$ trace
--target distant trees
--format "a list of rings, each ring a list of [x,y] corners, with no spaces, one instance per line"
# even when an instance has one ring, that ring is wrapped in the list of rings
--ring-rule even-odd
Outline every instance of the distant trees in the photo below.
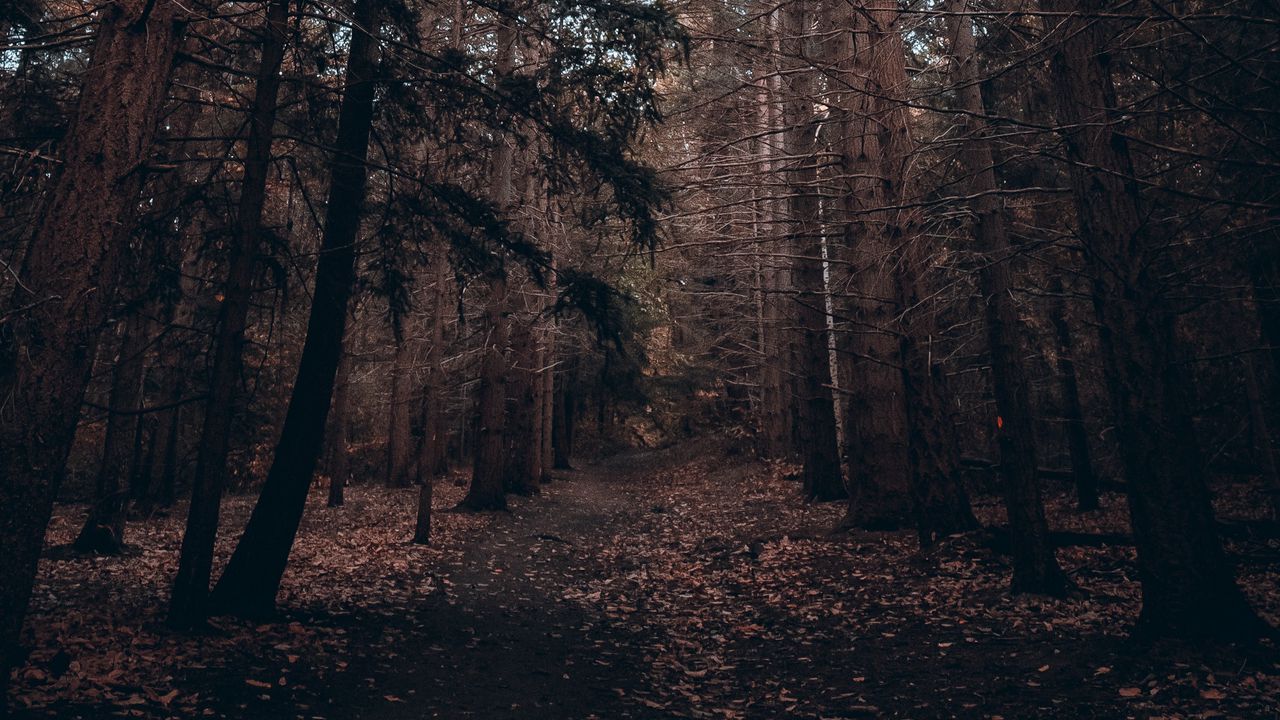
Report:
[[[1062,595],[1072,585],[1054,557],[1040,484],[1046,476],[1071,477],[1080,510],[1097,509],[1100,480],[1122,477],[1128,492],[1144,578],[1143,627],[1156,634],[1257,632],[1253,613],[1242,606],[1214,528],[1206,484],[1212,469],[1195,449],[1206,432],[1265,474],[1274,438],[1253,436],[1253,450],[1213,429],[1218,424],[1268,426],[1245,392],[1229,411],[1196,391],[1220,377],[1195,358],[1222,356],[1211,336],[1180,316],[1213,317],[1215,304],[1241,302],[1224,287],[1250,285],[1259,328],[1237,328],[1254,342],[1226,351],[1250,353],[1265,346],[1274,299],[1263,261],[1247,273],[1225,270],[1236,258],[1255,257],[1260,239],[1274,235],[1274,200],[1208,180],[1204,167],[1235,178],[1237,164],[1270,179],[1273,154],[1258,92],[1277,77],[1273,62],[1256,61],[1260,23],[1243,4],[1192,3],[1146,10],[1107,1],[1023,6],[951,0],[900,10],[897,3],[709,3],[696,23],[693,63],[710,80],[681,89],[677,102],[715,120],[687,120],[672,130],[668,146],[690,148],[673,161],[684,187],[678,225],[703,238],[681,261],[711,264],[757,291],[736,306],[753,321],[721,328],[721,337],[750,336],[758,351],[744,368],[723,352],[721,363],[751,388],[761,454],[802,462],[803,494],[811,499],[811,468],[820,467],[813,440],[839,428],[849,495],[845,527],[894,528],[913,516],[923,544],[975,526],[960,473],[993,447],[1013,538],[1013,590]],[[837,420],[807,407],[816,388],[830,384],[845,411]],[[752,211],[711,230],[694,224],[701,207],[720,216],[748,204]],[[749,232],[752,263],[741,265],[722,249]],[[827,344],[803,337],[834,330],[835,374],[827,373]],[[795,227],[822,242],[776,249]],[[688,312],[718,313],[724,296],[708,291],[706,304]],[[1208,612],[1223,622],[1192,628],[1189,617]],[[792,416],[800,421],[794,437],[784,429]],[[1247,146],[1263,155],[1247,159],[1236,154]]]

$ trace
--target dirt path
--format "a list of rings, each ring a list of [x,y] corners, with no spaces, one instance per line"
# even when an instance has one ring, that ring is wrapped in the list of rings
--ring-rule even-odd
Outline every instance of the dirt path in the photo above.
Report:
[[[630,532],[649,508],[640,506],[629,486],[643,476],[680,463],[694,448],[682,448],[666,452],[645,452],[614,457],[604,463],[561,474],[536,498],[512,498],[509,513],[497,513],[455,562],[432,570],[435,589],[401,612],[357,612],[343,621],[349,641],[342,658],[310,658],[317,665],[339,666],[339,673],[312,677],[293,669],[287,694],[277,687],[266,693],[218,671],[189,682],[214,686],[218,714],[267,717],[387,719],[416,718],[627,718],[669,717],[645,705],[647,662],[629,651],[651,642],[568,599],[602,571],[598,550]],[[305,623],[333,624],[331,618],[298,618]],[[270,677],[276,673],[262,662],[256,676]]]
[[[94,565],[49,564],[43,627],[63,626],[58,597],[133,593],[95,606],[117,609],[108,618],[88,614],[43,640],[31,687],[52,681],[59,646],[77,663],[49,692],[65,694],[74,675],[90,700],[110,689],[112,704],[51,704],[25,717],[207,717],[315,720],[402,720],[426,718],[597,720],[662,718],[847,720],[872,717],[953,718],[1280,717],[1280,669],[1273,652],[1135,645],[1124,635],[1139,606],[1131,552],[1124,548],[1063,549],[1059,557],[1087,593],[1061,601],[1007,595],[1008,562],[972,536],[956,538],[924,557],[910,532],[830,534],[842,507],[800,503],[784,469],[732,454],[732,445],[707,441],[663,451],[626,454],[564,474],[534,498],[512,498],[510,513],[440,516],[441,541],[430,549],[410,545],[413,493],[369,486],[353,489],[350,505],[333,510],[314,498],[282,597],[285,615],[261,626],[222,618],[214,635],[202,639],[166,632],[158,614],[167,573],[136,574],[176,552],[177,522],[151,539],[151,555]],[[1262,608],[1275,572],[1261,567],[1244,578]],[[462,495],[451,485],[437,494],[442,508]],[[88,640],[88,627],[117,644],[114,649]],[[123,583],[123,577],[151,578],[150,584]],[[978,497],[982,514],[998,503]]]
[[[656,716],[654,711],[627,699],[644,686],[644,660],[617,650],[636,646],[638,639],[563,598],[599,569],[595,551],[629,529],[639,513],[625,487],[640,469],[658,467],[668,458],[653,454],[615,458],[604,464],[563,475],[537,498],[513,498],[511,513],[499,514],[484,539],[468,548],[457,566],[443,569],[443,589],[418,608],[416,617],[390,619],[380,634],[400,655],[381,659],[376,651],[367,667],[353,667],[354,674],[372,677],[378,693],[405,699],[407,703],[353,703],[349,710],[352,718],[635,718]]]

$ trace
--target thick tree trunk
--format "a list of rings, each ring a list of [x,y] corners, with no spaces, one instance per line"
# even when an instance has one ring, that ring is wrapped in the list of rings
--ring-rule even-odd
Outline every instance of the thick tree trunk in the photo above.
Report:
[[[271,467],[248,525],[209,600],[216,611],[243,616],[264,616],[274,611],[275,599],[299,525],[322,442],[348,313],[347,308],[355,275],[356,245],[367,183],[367,155],[373,116],[377,45],[374,39],[379,29],[379,0],[359,0],[356,5],[346,80],[333,159],[325,223],[306,338],[287,414]]]
[[[806,500],[829,501],[844,498],[846,494],[838,452],[829,353],[825,287],[822,256],[822,234],[819,226],[816,145],[817,123],[812,110],[813,73],[803,69],[789,75],[788,97],[783,108],[785,155],[789,158],[787,172],[789,187],[789,242],[796,256],[793,267],[798,325],[797,371],[801,385],[800,401],[802,412],[802,489]],[[811,15],[809,0],[797,0],[782,10],[784,56],[794,63],[807,55],[806,40]]]
[[[262,50],[244,162],[244,172],[227,277],[215,335],[209,394],[205,407],[187,522],[169,609],[169,622],[177,626],[194,626],[204,621],[233,417],[239,393],[245,331],[252,294],[255,264],[261,242],[261,220],[264,207],[282,64],[287,36],[288,0],[272,0],[267,4]]]
[[[140,426],[140,411],[143,403],[143,385],[146,368],[145,356],[151,341],[151,320],[140,311],[132,314],[125,323],[124,336],[115,366],[108,404],[110,408],[94,499],[84,524],[73,546],[81,552],[118,555],[123,549],[130,485],[136,466],[136,443]]]
[[[6,399],[0,418],[0,572],[0,714],[4,714],[5,690],[57,487],[70,448],[97,347],[99,332],[111,304],[116,272],[135,218],[149,153],[168,90],[170,73],[183,33],[180,5],[172,0],[122,0],[103,7],[76,114],[63,143],[63,167],[49,189],[11,300],[0,352],[0,396]]]
[[[1201,458],[1177,353],[1176,328],[1153,261],[1162,249],[1150,234],[1141,210],[1141,199],[1126,141],[1117,124],[1115,98],[1105,53],[1107,25],[1091,17],[1110,8],[1102,1],[1041,0],[1044,10],[1064,14],[1046,19],[1057,40],[1052,60],[1058,119],[1065,140],[1071,178],[1089,270],[1095,284],[1104,362],[1116,417],[1118,440],[1127,483],[1130,514],[1137,549],[1143,601],[1138,630],[1149,636],[1252,637],[1267,630],[1240,592],[1217,536]]]
[[[975,526],[958,472],[958,454],[944,384],[927,340],[936,334],[926,292],[922,292],[924,253],[917,214],[911,207],[909,162],[914,153],[904,104],[907,87],[904,44],[896,24],[896,3],[867,3],[838,19],[851,30],[834,49],[848,89],[838,94],[842,132],[842,164],[847,178],[845,242],[855,290],[849,331],[842,336],[842,356],[848,359],[845,447],[851,470],[850,506],[841,525],[880,528],[900,527],[914,512],[922,543]]]
[[[891,530],[909,522],[911,515],[911,470],[908,446],[907,412],[899,328],[901,311],[895,300],[895,276],[901,240],[890,233],[894,210],[886,210],[885,184],[880,178],[886,166],[882,138],[886,103],[879,80],[885,53],[902,53],[901,45],[887,30],[876,27],[869,8],[835,10],[833,21],[850,29],[832,40],[829,54],[844,80],[832,97],[837,110],[842,178],[843,257],[848,263],[855,295],[846,308],[849,319],[838,341],[844,372],[840,385],[846,390],[843,447],[849,466],[849,505],[841,526]]]
[[[995,175],[993,155],[988,138],[976,64],[972,23],[968,12],[969,0],[948,0],[948,26],[953,37],[953,78],[961,109],[967,113],[958,118],[965,141],[960,154],[969,182],[975,235],[980,253],[978,283],[985,307],[985,324],[991,363],[991,376],[998,414],[994,422],[999,449],[1005,505],[1014,542],[1012,591],[1063,596],[1071,585],[1057,562],[1049,537],[1038,478],[1033,418],[1020,338],[1020,322],[1012,296],[1013,287],[1009,264],[1013,255]]]

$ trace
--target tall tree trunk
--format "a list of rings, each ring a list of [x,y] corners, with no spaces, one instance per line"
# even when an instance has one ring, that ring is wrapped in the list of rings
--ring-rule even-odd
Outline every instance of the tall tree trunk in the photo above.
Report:
[[[413,345],[408,335],[396,337],[390,398],[387,452],[386,483],[388,487],[404,488],[414,484],[410,473],[413,453],[411,421],[412,399],[412,377]]]
[[[353,333],[346,330],[335,380],[334,397],[328,423],[326,468],[329,479],[327,502],[328,507],[339,507],[345,503],[345,488],[350,479],[349,446],[349,430],[350,388],[352,365]]]
[[[1125,473],[1143,597],[1138,632],[1156,636],[1251,637],[1267,629],[1240,592],[1216,534],[1210,500],[1177,352],[1175,325],[1153,261],[1162,248],[1150,234],[1141,210],[1141,199],[1126,141],[1117,124],[1115,94],[1106,60],[1107,24],[1095,16],[1111,8],[1101,0],[1042,0],[1043,10],[1061,15],[1045,19],[1056,35],[1052,62],[1058,121],[1065,141],[1071,179],[1089,271],[1095,283],[1104,361],[1117,422],[1117,434]]]
[[[510,340],[509,293],[505,267],[494,269],[489,281],[489,296],[486,300],[485,324],[488,329],[481,368],[477,407],[479,419],[475,442],[473,473],[467,493],[459,507],[475,511],[505,509],[506,398],[508,375],[506,352]],[[512,138],[500,137],[498,146],[494,151],[491,172],[491,199],[498,209],[505,212],[511,204],[513,151]],[[514,69],[516,32],[507,19],[502,18],[497,33],[497,55],[494,70],[500,77],[510,75]]]
[[[6,398],[0,417],[0,570],[0,715],[4,712],[7,682],[55,495],[70,448],[103,323],[111,305],[116,272],[135,219],[146,166],[184,27],[179,4],[170,0],[122,0],[103,7],[76,114],[63,143],[63,166],[48,191],[10,302],[0,351],[0,397]]]
[[[902,53],[901,42],[891,35],[897,30],[875,26],[880,17],[865,7],[847,7],[834,19],[851,30],[838,36],[829,52],[843,78],[837,98],[842,172],[846,179],[842,194],[845,219],[842,242],[856,295],[850,303],[850,323],[839,339],[846,374],[840,383],[847,391],[843,443],[850,468],[849,506],[841,526],[891,530],[908,522],[911,516],[911,471],[908,443],[907,413],[899,323],[902,312],[895,299],[894,285],[902,239],[892,233],[895,216],[885,195],[883,129],[887,103],[879,80],[885,54]]]
[[[507,421],[505,427],[505,441],[508,448],[505,483],[506,491],[522,495],[530,495],[538,492],[538,481],[540,440],[534,441],[538,437],[537,410],[538,352],[535,339],[536,331],[531,290],[527,283],[517,293],[516,302],[522,311],[513,323],[507,390]]]
[[[552,481],[552,471],[554,462],[553,431],[555,412],[555,368],[557,364],[556,357],[555,336],[556,328],[554,319],[549,319],[544,322],[543,333],[543,366],[539,376],[541,384],[542,420],[541,424],[540,481],[545,484]],[[552,295],[554,298],[554,286],[552,286]]]
[[[778,199],[765,192],[757,203],[761,261],[760,345],[761,349],[761,431],[764,441],[762,450],[765,457],[773,459],[789,458],[792,454],[791,401],[790,396],[788,338],[790,331],[786,307],[790,281],[790,272],[779,251],[778,235],[783,227]],[[760,131],[767,134],[757,143],[759,174],[771,183],[780,163],[774,160],[776,137],[779,130],[779,101],[780,75],[762,63],[761,72],[767,79],[761,81],[758,96],[760,111]],[[771,30],[776,34],[777,19],[775,10],[770,19]]]
[[[1091,511],[1100,508],[1097,478],[1094,472],[1089,442],[1079,392],[1073,335],[1067,316],[1064,287],[1059,276],[1053,275],[1049,291],[1053,296],[1049,312],[1055,335],[1056,347],[1056,361],[1073,482],[1077,495],[1077,508],[1081,511]]]
[[[288,0],[272,0],[267,4],[260,62],[244,160],[244,172],[227,277],[215,335],[209,394],[205,407],[186,527],[169,607],[169,622],[177,626],[194,626],[204,621],[231,431],[231,425],[238,399],[243,359],[244,336],[253,290],[255,263],[261,243],[261,224],[266,193],[282,63],[287,39]]]
[[[109,395],[109,412],[94,500],[84,524],[74,543],[76,549],[85,553],[118,554],[123,550],[130,482],[135,470],[135,442],[138,436],[143,398],[143,385],[146,369],[145,356],[151,341],[151,320],[141,310],[133,312],[125,323],[124,336],[114,369],[112,385]]]
[[[816,145],[817,122],[811,109],[815,75],[802,61],[808,54],[808,29],[811,17],[809,0],[797,0],[782,9],[783,56],[791,63],[789,94],[783,108],[785,154],[788,158],[790,244],[796,257],[793,267],[799,329],[797,354],[801,388],[802,428],[802,486],[805,499],[819,501],[842,499],[846,494],[838,453],[829,354],[825,288],[822,259],[822,234],[819,226]]]
[[[271,467],[246,529],[209,601],[219,611],[244,616],[262,616],[274,611],[275,599],[302,516],[311,479],[321,447],[348,313],[347,308],[355,275],[356,245],[367,183],[367,153],[373,118],[377,43],[381,3],[377,0],[360,0],[356,3],[346,78],[333,159],[325,223],[306,338],[287,414]]]
[[[991,376],[998,415],[994,423],[999,448],[1004,500],[1013,539],[1013,566],[1012,591],[1063,596],[1071,585],[1058,564],[1051,542],[1037,475],[1038,467],[1028,381],[1021,359],[1024,355],[1019,330],[1020,322],[1012,296],[1012,279],[1009,265],[1013,255],[995,175],[993,155],[988,139],[974,51],[974,38],[968,0],[947,0],[948,25],[953,38],[953,78],[962,114],[957,119],[964,142],[960,155],[968,180],[979,258],[978,283],[985,307],[985,324],[991,363]]]
[[[577,362],[576,356],[571,356],[566,362],[564,367],[556,374],[553,416],[553,469],[570,470],[573,441],[575,397],[573,391],[573,384],[576,380]]]
[[[418,451],[418,470],[419,498],[413,543],[430,544],[433,492],[436,479],[448,472],[445,448],[445,429],[442,403],[445,396],[445,379],[443,365],[444,335],[444,322],[448,263],[446,250],[441,246],[433,258],[436,269],[430,330],[430,344],[426,355],[427,372],[422,408],[422,436]]]

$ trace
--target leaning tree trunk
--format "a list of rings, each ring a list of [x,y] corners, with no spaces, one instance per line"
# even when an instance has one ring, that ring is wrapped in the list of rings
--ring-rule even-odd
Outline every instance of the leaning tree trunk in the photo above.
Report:
[[[263,235],[261,227],[280,83],[280,74],[287,38],[288,0],[271,0],[268,6],[258,75],[244,162],[244,174],[230,255],[230,264],[217,325],[208,398],[206,402],[187,522],[169,609],[169,622],[178,626],[192,626],[204,621],[234,411],[237,403],[243,360],[244,335],[253,291],[255,262]]]
[[[1105,58],[1107,24],[1093,18],[1111,7],[1102,1],[1041,0],[1045,11],[1061,14],[1045,21],[1058,37],[1052,60],[1058,120],[1066,145],[1072,187],[1101,326],[1102,350],[1113,407],[1142,584],[1143,605],[1138,624],[1139,632],[1153,636],[1206,636],[1227,638],[1257,635],[1267,630],[1237,586],[1217,534],[1188,399],[1169,300],[1161,295],[1155,260],[1163,248],[1150,234],[1141,209],[1141,195],[1125,138],[1118,123],[1114,89]]]
[[[802,488],[806,499],[818,501],[838,500],[846,496],[839,458],[829,353],[825,282],[823,273],[822,234],[819,226],[816,145],[817,123],[812,110],[813,73],[797,64],[789,78],[791,86],[783,108],[784,142],[789,160],[789,182],[790,244],[795,255],[794,272],[798,326],[798,372],[801,385],[800,399],[802,415]],[[797,60],[806,56],[807,27],[810,20],[809,1],[797,0],[782,10],[784,56]]]
[[[6,398],[0,417],[0,569],[0,715],[4,710],[5,687],[28,602],[55,494],[72,441],[102,326],[111,304],[117,268],[133,226],[148,159],[184,27],[180,4],[169,0],[119,0],[103,7],[75,118],[63,142],[63,167],[50,187],[18,277],[0,346],[0,397]]]
[[[209,600],[215,611],[242,616],[260,616],[272,613],[282,576],[304,511],[307,494],[321,447],[347,319],[347,307],[355,277],[356,244],[367,183],[367,155],[373,116],[377,44],[373,39],[379,28],[379,0],[360,0],[356,5],[347,72],[332,165],[329,195],[306,339],[283,428],[266,481],[244,533]]]
[[[1071,585],[1059,565],[1050,539],[1037,473],[1038,469],[1028,380],[1021,359],[1024,355],[1019,331],[1020,321],[1013,302],[1010,264],[1013,255],[995,174],[976,65],[973,30],[967,0],[947,0],[948,25],[954,40],[952,56],[954,64],[953,79],[963,114],[957,118],[964,141],[959,157],[969,179],[970,205],[979,252],[978,284],[985,307],[985,323],[997,415],[994,424],[999,448],[1004,500],[1013,542],[1013,564],[1012,591],[1063,596]]]

